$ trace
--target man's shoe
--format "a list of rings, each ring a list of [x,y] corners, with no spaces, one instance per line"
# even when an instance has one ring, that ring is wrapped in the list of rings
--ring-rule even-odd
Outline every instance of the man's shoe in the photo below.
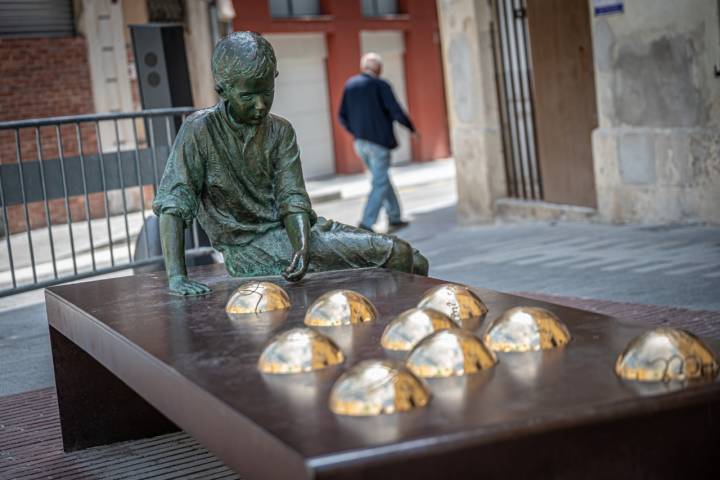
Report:
[[[388,233],[392,233],[402,229],[409,226],[410,223],[406,221],[402,221],[397,222],[393,222],[389,223],[388,229]]]
[[[369,227],[361,223],[358,226],[359,229],[366,230],[366,231],[374,233],[374,229],[373,231],[372,227]]]

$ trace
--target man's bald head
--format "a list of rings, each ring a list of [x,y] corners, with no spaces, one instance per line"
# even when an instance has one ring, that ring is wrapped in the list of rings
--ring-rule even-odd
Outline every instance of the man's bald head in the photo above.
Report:
[[[382,59],[380,55],[374,52],[370,52],[362,56],[360,64],[361,71],[365,72],[377,77],[381,75],[382,69]]]

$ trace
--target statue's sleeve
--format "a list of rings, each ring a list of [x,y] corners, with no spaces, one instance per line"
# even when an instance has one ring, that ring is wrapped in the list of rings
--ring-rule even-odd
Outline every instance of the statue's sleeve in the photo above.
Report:
[[[182,218],[186,226],[190,226],[197,212],[199,204],[198,200],[205,174],[204,169],[202,139],[202,132],[198,131],[198,120],[188,119],[183,124],[172,147],[153,205],[153,210],[156,215],[169,214]]]
[[[307,213],[312,223],[316,221],[316,216],[312,209],[310,200],[305,187],[299,151],[294,130],[288,122],[279,132],[280,137],[278,143],[275,162],[275,197],[281,218],[289,214],[298,213]]]

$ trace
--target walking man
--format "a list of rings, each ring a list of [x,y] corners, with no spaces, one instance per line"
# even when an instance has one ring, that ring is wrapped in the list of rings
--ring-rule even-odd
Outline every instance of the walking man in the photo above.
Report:
[[[371,231],[381,209],[385,208],[389,222],[389,234],[409,224],[402,219],[400,205],[389,175],[391,156],[391,150],[398,146],[393,129],[393,121],[399,122],[417,136],[414,125],[398,103],[388,82],[379,78],[382,71],[382,59],[377,53],[368,53],[361,58],[361,74],[352,77],[346,82],[339,114],[340,123],[355,137],[354,145],[355,150],[372,174],[372,186],[359,227]]]

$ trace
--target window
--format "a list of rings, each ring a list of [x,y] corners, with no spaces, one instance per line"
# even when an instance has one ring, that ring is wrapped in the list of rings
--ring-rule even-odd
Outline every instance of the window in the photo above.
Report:
[[[362,0],[362,12],[365,17],[376,17],[390,15],[395,15],[399,14],[398,8],[396,0]]]
[[[0,38],[15,37],[42,37],[71,36],[75,34],[74,17],[72,5],[72,0],[0,0]]]
[[[320,16],[320,11],[319,0],[269,0],[271,16],[281,18],[292,17],[315,16]]]

